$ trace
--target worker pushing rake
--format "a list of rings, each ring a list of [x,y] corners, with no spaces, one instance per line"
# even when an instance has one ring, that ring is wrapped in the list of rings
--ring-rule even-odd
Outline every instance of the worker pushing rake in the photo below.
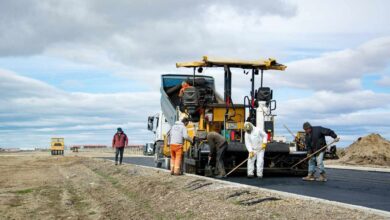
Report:
[[[305,144],[308,152],[308,156],[290,168],[295,167],[304,161],[309,160],[308,175],[302,179],[308,181],[315,181],[315,180],[324,182],[327,181],[323,160],[326,148],[330,145],[326,144],[325,136],[330,136],[335,140],[331,144],[339,141],[339,138],[333,130],[319,126],[313,126],[308,122],[303,123],[303,128],[305,131]],[[316,169],[316,164],[319,170],[319,177],[317,178],[315,177]]]
[[[305,145],[308,151],[308,156],[292,166],[290,169],[293,169],[305,161],[309,160],[308,175],[302,179],[308,181],[315,181],[315,180],[323,182],[327,181],[325,174],[325,170],[323,160],[325,151],[327,147],[336,142],[340,139],[333,130],[319,126],[313,126],[308,122],[303,123],[303,128],[305,131]],[[248,148],[249,153],[249,157],[225,175],[227,176],[232,173],[246,162],[254,157],[251,152]],[[262,163],[261,158],[257,162],[258,164],[257,168],[258,176],[261,178],[262,167]],[[326,136],[330,136],[335,139],[327,145],[325,138]],[[254,165],[251,170],[248,164],[248,176],[253,173]],[[317,179],[315,176],[316,168],[316,164],[319,170],[319,176]],[[261,145],[261,149],[264,150],[265,141]],[[248,124],[248,129],[246,129],[246,133],[249,133],[250,129]],[[259,139],[258,146],[260,143],[261,135],[259,135]],[[259,175],[260,171],[260,177]]]

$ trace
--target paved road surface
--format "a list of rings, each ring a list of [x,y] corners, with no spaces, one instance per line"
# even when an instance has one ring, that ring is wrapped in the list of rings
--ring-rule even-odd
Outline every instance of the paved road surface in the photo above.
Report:
[[[230,177],[226,179],[228,181],[282,191],[325,199],[335,201],[372,208],[388,211],[390,211],[390,173],[364,171],[335,169],[327,169],[327,174],[329,181],[324,183],[320,182],[307,182],[303,181],[298,177],[266,177],[261,180],[255,179],[248,179],[245,177]],[[129,163],[146,166],[154,166],[153,157],[129,157],[124,159],[124,163]],[[115,158],[105,158],[113,160]]]

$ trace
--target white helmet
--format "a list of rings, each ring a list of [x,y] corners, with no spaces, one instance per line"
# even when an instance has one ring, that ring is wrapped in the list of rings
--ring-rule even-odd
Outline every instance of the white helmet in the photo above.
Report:
[[[248,133],[251,133],[253,129],[253,127],[254,127],[252,123],[249,122],[245,122],[244,127],[244,131]]]

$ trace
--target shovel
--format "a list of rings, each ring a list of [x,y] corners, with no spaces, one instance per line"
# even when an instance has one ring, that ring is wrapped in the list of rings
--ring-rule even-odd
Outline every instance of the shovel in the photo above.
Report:
[[[223,177],[226,177],[232,173],[240,167],[246,162],[247,162],[249,158],[246,158],[246,159],[234,168],[228,173]]]
[[[205,175],[206,177],[210,177],[213,176],[212,166],[211,168],[210,164],[211,160],[209,157],[207,165],[205,167]]]

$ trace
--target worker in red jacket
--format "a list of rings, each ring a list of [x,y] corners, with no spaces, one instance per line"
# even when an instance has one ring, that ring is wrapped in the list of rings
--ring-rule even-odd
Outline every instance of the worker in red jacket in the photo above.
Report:
[[[122,163],[124,149],[128,144],[128,140],[127,135],[123,132],[122,128],[117,128],[117,133],[114,135],[112,143],[112,148],[116,148],[115,159],[115,165],[118,165],[118,155],[120,155],[119,162],[120,166]]]

